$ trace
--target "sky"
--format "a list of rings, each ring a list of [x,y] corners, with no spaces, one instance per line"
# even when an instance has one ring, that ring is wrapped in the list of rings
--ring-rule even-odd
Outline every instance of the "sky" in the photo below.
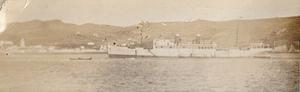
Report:
[[[89,23],[104,24],[122,26],[126,26],[135,24],[141,21],[141,20],[153,22],[174,21],[191,21],[199,19],[215,21],[233,20],[240,19],[250,19],[265,18],[280,17],[295,16],[300,15],[300,0],[27,0],[27,4],[25,0],[9,0],[7,7],[7,14],[6,18],[7,22],[20,22],[34,20],[48,20],[59,19],[64,21],[64,22],[80,24]],[[23,8],[27,5],[27,7]]]

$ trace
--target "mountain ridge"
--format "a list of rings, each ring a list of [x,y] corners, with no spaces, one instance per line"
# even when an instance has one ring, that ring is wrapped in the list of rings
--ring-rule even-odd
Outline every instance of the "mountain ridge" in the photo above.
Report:
[[[274,40],[279,40],[283,39],[290,40],[300,40],[299,26],[300,24],[300,16],[294,16],[292,17],[268,18],[264,19],[248,20],[235,20],[218,22],[214,21],[201,20],[197,20],[189,22],[150,22],[149,24],[151,31],[144,33],[147,37],[146,42],[151,43],[151,40],[160,38],[171,39],[173,38],[175,34],[181,34],[181,36],[185,42],[193,40],[196,34],[200,34],[203,39],[211,40],[217,42],[219,46],[224,47],[231,47],[235,46],[237,30],[239,38],[238,43],[242,46],[252,41],[264,41],[270,43]],[[114,42],[118,42],[120,43],[129,41],[128,39],[134,40],[138,40],[138,33],[135,25],[124,27],[108,25],[102,25],[91,23],[87,23],[79,25],[70,23],[66,23],[60,20],[50,20],[46,21],[36,20],[31,21],[14,23],[9,24],[4,32],[0,34],[0,40],[7,40],[12,41],[15,43],[19,43],[20,39],[23,38],[25,39],[27,44],[32,45],[54,45],[62,47],[77,47],[81,45],[84,45],[89,42],[94,42],[98,45],[104,44],[106,39],[110,43]],[[278,32],[284,30],[286,31],[278,35],[274,39],[274,33]]]

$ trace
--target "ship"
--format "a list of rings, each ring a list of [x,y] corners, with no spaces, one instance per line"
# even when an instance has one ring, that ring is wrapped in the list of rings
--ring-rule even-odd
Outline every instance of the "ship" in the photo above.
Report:
[[[124,58],[151,57],[157,57],[188,58],[217,58],[236,57],[271,57],[264,53],[271,52],[272,48],[268,45],[261,42],[252,43],[248,48],[218,48],[217,43],[209,40],[197,40],[197,39],[192,42],[188,43],[183,43],[179,42],[178,38],[179,36],[177,35],[174,40],[170,39],[157,39],[153,40],[152,47],[153,48],[149,48],[137,47],[133,48],[128,46],[121,46],[113,45],[108,47],[108,56],[113,58],[117,57],[120,58]],[[199,37],[198,35],[197,38]]]
[[[228,57],[271,57],[264,53],[272,51],[272,49],[269,45],[262,42],[258,42],[252,43],[249,47],[245,48],[241,48],[238,46],[239,30],[236,30],[236,47],[234,48],[221,48],[217,46],[217,43],[210,40],[205,40],[201,39],[201,35],[197,34],[195,39],[189,42],[182,42],[182,40],[180,36],[180,34],[176,34],[174,38],[175,39],[154,39],[152,42],[152,47],[150,48],[146,48],[142,46],[134,46],[136,47],[128,46],[122,46],[114,44],[109,46],[108,47],[107,52],[108,56],[113,58],[114,57],[128,58],[147,57],[156,57],[189,58],[207,58]],[[139,32],[140,40],[139,44],[143,44],[143,39],[145,35],[144,32],[151,31],[151,28],[148,22],[140,22],[137,27],[137,31]]]

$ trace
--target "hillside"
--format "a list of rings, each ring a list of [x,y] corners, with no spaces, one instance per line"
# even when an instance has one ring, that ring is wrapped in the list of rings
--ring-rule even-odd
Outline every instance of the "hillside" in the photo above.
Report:
[[[150,31],[145,32],[148,38],[147,38],[149,43],[152,39],[165,38],[172,39],[175,34],[180,34],[182,38],[186,41],[190,41],[194,38],[196,34],[200,34],[203,39],[208,39],[217,42],[220,47],[231,47],[235,45],[236,39],[236,34],[239,33],[239,39],[238,43],[242,46],[252,41],[259,41],[271,42],[275,39],[300,40],[300,17],[288,17],[284,18],[271,18],[267,19],[247,20],[239,20],[229,21],[215,22],[211,21],[199,20],[188,22],[164,22],[150,23]],[[129,39],[136,40],[138,35],[135,25],[126,27],[122,27],[106,25],[90,24],[77,25],[63,22],[59,20],[43,21],[36,20],[20,23],[12,23],[7,27],[6,31],[0,34],[0,40],[8,40],[16,42],[14,43],[19,43],[20,39],[23,38],[25,39],[27,44],[32,45],[54,45],[64,47],[76,47],[80,45],[85,44],[88,42],[94,42],[98,45],[102,45],[105,39],[109,42],[123,42]]]
[[[94,42],[100,44],[105,37],[108,38],[116,38],[115,35],[109,35],[111,34],[115,34],[115,32],[118,32],[123,28],[121,27],[106,25],[89,24],[77,25],[73,24],[65,23],[59,20],[43,21],[33,20],[35,21],[31,21],[22,23],[13,23],[9,25],[5,32],[4,32],[0,35],[0,39],[5,40],[9,40],[18,43],[22,37],[26,40],[26,44],[31,45],[59,45],[64,47],[65,46],[69,47],[76,46],[83,44],[85,44],[88,42]]]

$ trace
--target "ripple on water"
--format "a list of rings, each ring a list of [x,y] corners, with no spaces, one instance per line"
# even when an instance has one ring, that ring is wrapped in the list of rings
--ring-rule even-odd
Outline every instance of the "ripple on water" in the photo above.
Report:
[[[299,60],[285,59],[266,59],[244,58],[220,58],[210,59],[206,58],[200,59],[194,59],[182,58],[178,59],[166,58],[149,58],[143,59],[139,58],[135,59],[111,59],[96,55],[82,55],[84,56],[93,56],[93,61],[71,61],[67,58],[81,55],[52,55],[36,56],[26,55],[28,56],[17,56],[1,57],[2,61],[0,63],[0,90],[7,91],[23,91],[30,92],[36,90],[50,92],[48,91],[63,92],[77,92],[81,91],[96,92],[147,92],[296,92],[299,84]]]

